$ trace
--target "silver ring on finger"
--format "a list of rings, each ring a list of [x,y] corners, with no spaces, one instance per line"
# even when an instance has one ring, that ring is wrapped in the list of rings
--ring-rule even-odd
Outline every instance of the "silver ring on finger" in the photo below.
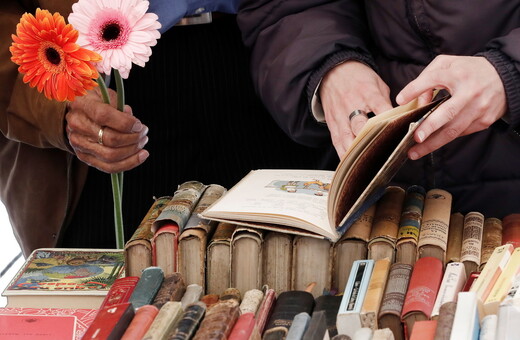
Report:
[[[106,127],[101,127],[98,132],[98,136],[97,140],[98,144],[103,145],[104,145],[103,142],[104,128]]]
[[[367,115],[366,111],[359,109],[357,109],[353,111],[349,114],[349,121],[352,121],[353,118],[359,115],[363,115],[364,116],[368,119],[368,115]]]

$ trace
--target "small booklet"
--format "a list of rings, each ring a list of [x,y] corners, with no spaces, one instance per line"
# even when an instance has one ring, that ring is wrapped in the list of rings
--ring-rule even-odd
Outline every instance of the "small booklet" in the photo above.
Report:
[[[446,98],[442,98],[421,107],[414,101],[404,106],[400,106],[371,118],[363,128],[345,154],[335,171],[315,170],[264,169],[251,171],[225,195],[200,214],[202,218],[266,229],[318,237],[327,238],[334,242],[338,240],[348,227],[369,207],[379,199],[390,181],[407,159],[407,151],[415,144],[413,134],[419,123],[438,107]]]

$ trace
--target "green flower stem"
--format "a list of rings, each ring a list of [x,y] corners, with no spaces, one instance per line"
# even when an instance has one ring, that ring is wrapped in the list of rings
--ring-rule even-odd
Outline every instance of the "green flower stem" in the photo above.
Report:
[[[123,172],[111,174],[111,179],[113,195],[114,213],[114,222],[116,242],[116,246],[119,250],[124,248],[124,232],[122,212],[122,199],[123,177]],[[117,106],[120,111],[123,111],[124,105],[124,91],[122,81],[119,72],[115,72],[118,97],[118,104]],[[104,103],[110,104],[110,100],[105,82],[100,75],[97,79]],[[121,94],[119,93],[121,89]]]

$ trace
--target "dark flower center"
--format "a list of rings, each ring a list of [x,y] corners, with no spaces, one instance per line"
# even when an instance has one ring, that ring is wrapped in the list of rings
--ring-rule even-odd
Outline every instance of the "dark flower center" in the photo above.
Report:
[[[103,29],[103,31],[102,36],[103,40],[108,41],[114,40],[118,38],[121,32],[120,26],[116,23],[108,23]]]
[[[46,57],[49,62],[55,65],[59,65],[61,61],[60,55],[56,49],[50,47],[45,50]]]

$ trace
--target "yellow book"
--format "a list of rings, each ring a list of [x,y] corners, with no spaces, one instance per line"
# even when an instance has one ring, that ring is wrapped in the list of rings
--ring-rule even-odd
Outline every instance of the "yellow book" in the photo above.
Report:
[[[498,309],[500,302],[504,299],[508,292],[511,287],[514,278],[520,271],[520,248],[516,248],[513,252],[502,273],[499,277],[490,293],[485,301],[484,306],[484,313],[487,315],[494,314],[498,314]]]
[[[382,300],[391,264],[389,258],[385,258],[375,261],[374,268],[369,283],[365,299],[362,306],[360,315],[362,327],[367,327],[374,330],[378,329],[378,315]]]

